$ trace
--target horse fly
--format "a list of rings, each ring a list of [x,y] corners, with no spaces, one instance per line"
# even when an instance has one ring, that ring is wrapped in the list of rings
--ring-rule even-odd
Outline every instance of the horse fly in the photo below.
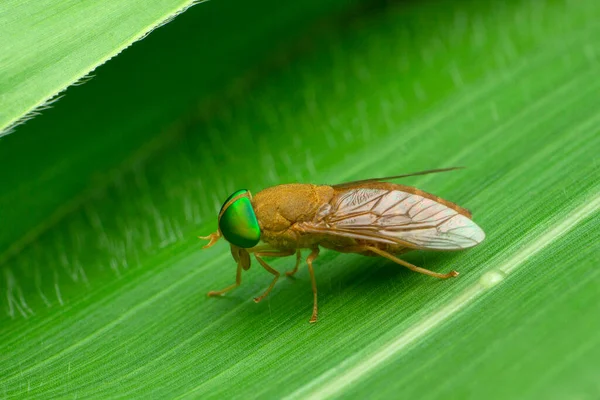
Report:
[[[310,323],[317,322],[317,287],[312,263],[318,258],[320,246],[340,252],[383,257],[416,272],[443,279],[457,276],[459,272],[438,273],[416,266],[396,256],[412,250],[454,251],[472,247],[482,242],[485,237],[483,230],[471,220],[470,211],[446,200],[413,187],[386,182],[393,179],[453,170],[458,168],[446,168],[390,177],[361,180],[331,186],[310,184],[283,184],[265,189],[252,196],[248,190],[237,190],[225,201],[218,215],[218,231],[200,239],[211,240],[204,248],[212,247],[222,236],[229,242],[232,255],[237,264],[236,282],[222,290],[209,292],[207,296],[219,296],[241,285],[242,270],[250,269],[250,254],[254,255],[259,264],[274,277],[267,289],[253,300],[258,303],[268,295],[281,274],[266,263],[263,257],[284,257],[296,255],[296,267],[285,275],[292,276],[297,272],[301,259],[301,249],[307,249],[311,251],[306,260],[313,289],[313,308]]]

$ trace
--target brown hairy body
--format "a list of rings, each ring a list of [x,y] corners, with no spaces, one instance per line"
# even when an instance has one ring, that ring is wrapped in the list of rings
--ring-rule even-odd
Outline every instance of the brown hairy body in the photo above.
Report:
[[[262,190],[253,196],[252,203],[261,228],[261,240],[276,249],[285,250],[304,248],[311,248],[319,243],[319,238],[303,233],[297,229],[298,223],[313,221],[318,211],[324,204],[328,204],[336,192],[331,186],[307,184],[285,184]]]

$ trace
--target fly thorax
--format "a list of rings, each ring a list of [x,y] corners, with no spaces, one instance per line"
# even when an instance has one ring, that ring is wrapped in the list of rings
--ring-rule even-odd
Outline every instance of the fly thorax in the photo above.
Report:
[[[333,189],[328,186],[320,186],[309,184],[285,184],[266,189],[256,194],[253,199],[253,205],[260,223],[267,230],[278,231],[282,231],[297,223],[308,221],[312,221],[319,209],[333,197]]]

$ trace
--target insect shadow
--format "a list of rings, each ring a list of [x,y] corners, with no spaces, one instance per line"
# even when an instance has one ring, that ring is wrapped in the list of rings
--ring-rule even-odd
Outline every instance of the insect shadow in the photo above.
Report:
[[[421,282],[424,287],[429,287],[435,290],[435,283],[421,275],[400,267],[395,263],[384,259],[373,257],[359,257],[349,254],[341,254],[330,251],[324,251],[322,258],[322,262],[319,268],[315,268],[315,273],[323,283],[322,292],[324,299],[330,295],[337,296],[348,290],[355,288],[365,291],[382,289],[390,285],[413,287]],[[437,252],[416,252],[405,256],[407,261],[426,265],[435,269],[442,269],[455,263],[453,261],[459,254]],[[287,277],[282,281],[288,281],[288,285],[281,285],[273,295],[278,296],[286,296],[287,291],[291,297],[304,296],[305,286],[311,284],[307,271],[300,270],[298,274],[292,277]],[[279,263],[278,268],[281,272],[289,266],[284,263]],[[283,286],[287,286],[284,290]]]
[[[436,285],[427,278],[399,266],[393,262],[374,257],[357,257],[351,254],[340,254],[333,251],[323,251],[322,262],[314,272],[323,283],[320,290],[323,302],[328,303],[336,298],[352,296],[357,292],[370,293],[374,294],[382,290],[388,291],[392,286],[405,295],[405,291],[422,290],[436,291]],[[269,278],[256,269],[251,283],[234,295],[218,297],[217,313],[231,314],[242,313],[248,318],[248,322],[269,319],[276,323],[281,320],[280,316],[289,316],[302,315],[310,306],[298,308],[299,299],[309,299],[310,295],[306,291],[306,285],[310,286],[310,278],[307,270],[303,267],[294,277],[288,277],[283,273],[293,267],[293,260],[278,260],[274,265],[281,274],[281,280],[267,298],[258,306],[249,300],[263,288],[263,278]],[[445,265],[454,264],[452,260],[459,254],[445,253],[416,252],[405,256],[409,262],[418,262],[436,269],[442,269]]]

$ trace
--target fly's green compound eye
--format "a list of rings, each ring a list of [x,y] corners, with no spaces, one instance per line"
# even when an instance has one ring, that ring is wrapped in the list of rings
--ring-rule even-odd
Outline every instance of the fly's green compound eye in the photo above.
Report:
[[[227,241],[236,246],[243,248],[250,248],[256,246],[260,240],[260,229],[259,224],[251,203],[248,190],[239,190],[232,194],[224,203],[220,212],[219,225],[219,229]]]

